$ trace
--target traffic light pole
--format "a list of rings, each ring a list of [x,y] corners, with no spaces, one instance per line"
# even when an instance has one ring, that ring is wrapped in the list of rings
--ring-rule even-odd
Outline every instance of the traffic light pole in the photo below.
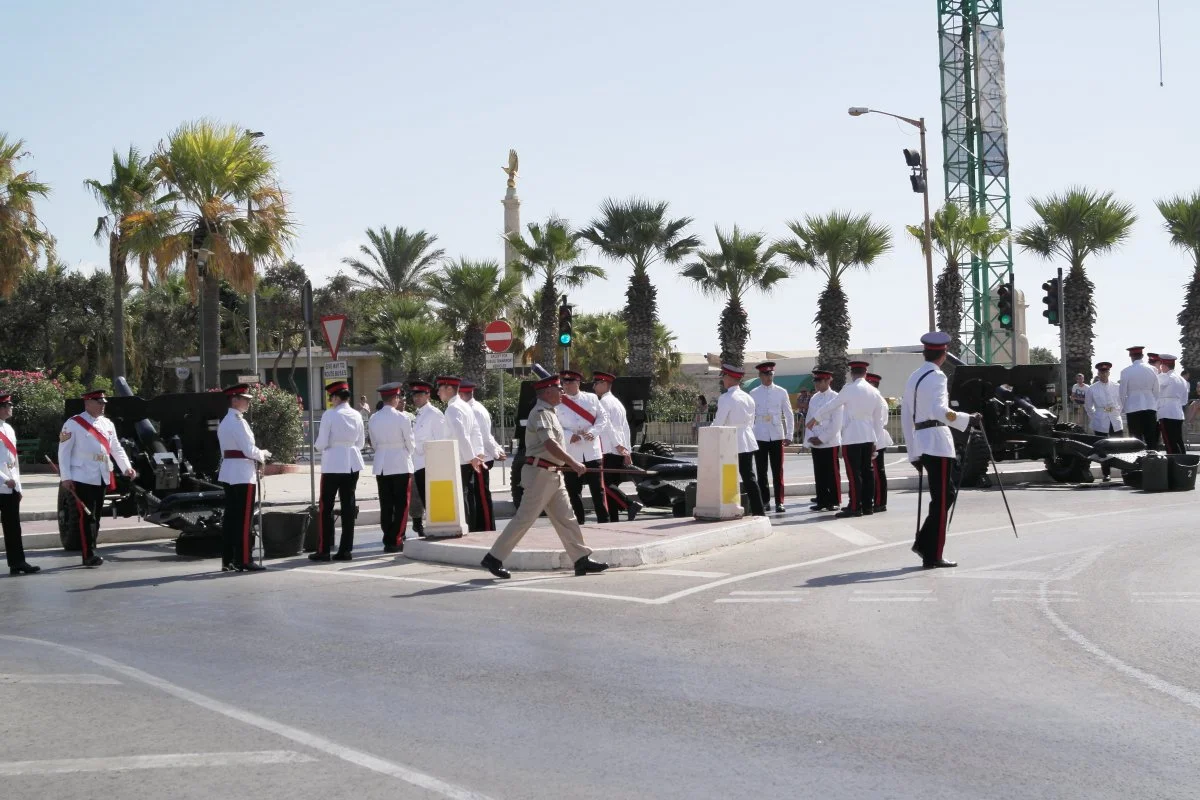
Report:
[[[1067,375],[1066,325],[1065,320],[1065,293],[1063,281],[1063,270],[1059,266],[1057,273],[1059,285],[1058,296],[1058,315],[1060,334],[1060,386],[1061,392],[1060,399],[1063,421],[1069,421],[1069,416],[1067,392],[1068,388]]]

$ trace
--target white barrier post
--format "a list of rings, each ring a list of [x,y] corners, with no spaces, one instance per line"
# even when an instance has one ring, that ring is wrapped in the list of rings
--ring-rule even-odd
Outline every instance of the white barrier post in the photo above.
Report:
[[[432,440],[425,444],[425,460],[426,478],[425,499],[426,511],[423,535],[428,538],[451,538],[464,536],[468,529],[465,517],[464,499],[457,440]]]
[[[694,509],[694,517],[698,520],[721,520],[736,519],[745,515],[740,503],[741,498],[736,429],[732,427],[721,427],[709,426],[699,429],[696,505]]]

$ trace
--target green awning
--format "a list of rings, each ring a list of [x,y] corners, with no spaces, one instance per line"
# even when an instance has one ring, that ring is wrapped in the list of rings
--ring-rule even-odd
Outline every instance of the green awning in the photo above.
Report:
[[[800,375],[775,375],[774,383],[783,387],[792,395],[797,395],[801,390],[814,391],[814,386],[811,373]],[[747,392],[760,385],[760,381],[757,377],[744,383],[742,388]]]

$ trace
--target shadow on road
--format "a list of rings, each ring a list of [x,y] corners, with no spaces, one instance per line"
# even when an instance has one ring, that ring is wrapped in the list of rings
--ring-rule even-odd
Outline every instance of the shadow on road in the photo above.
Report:
[[[846,585],[850,584],[884,582],[896,579],[911,573],[924,571],[923,566],[911,566],[889,570],[883,570],[842,573],[814,577],[807,580],[803,586],[808,588]]]

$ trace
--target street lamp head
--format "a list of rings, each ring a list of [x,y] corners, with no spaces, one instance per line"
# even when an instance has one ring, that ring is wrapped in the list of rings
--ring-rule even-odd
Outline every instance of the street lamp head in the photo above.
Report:
[[[870,112],[870,109],[866,107],[850,107],[848,110],[849,115],[854,116],[861,116],[866,114]]]

